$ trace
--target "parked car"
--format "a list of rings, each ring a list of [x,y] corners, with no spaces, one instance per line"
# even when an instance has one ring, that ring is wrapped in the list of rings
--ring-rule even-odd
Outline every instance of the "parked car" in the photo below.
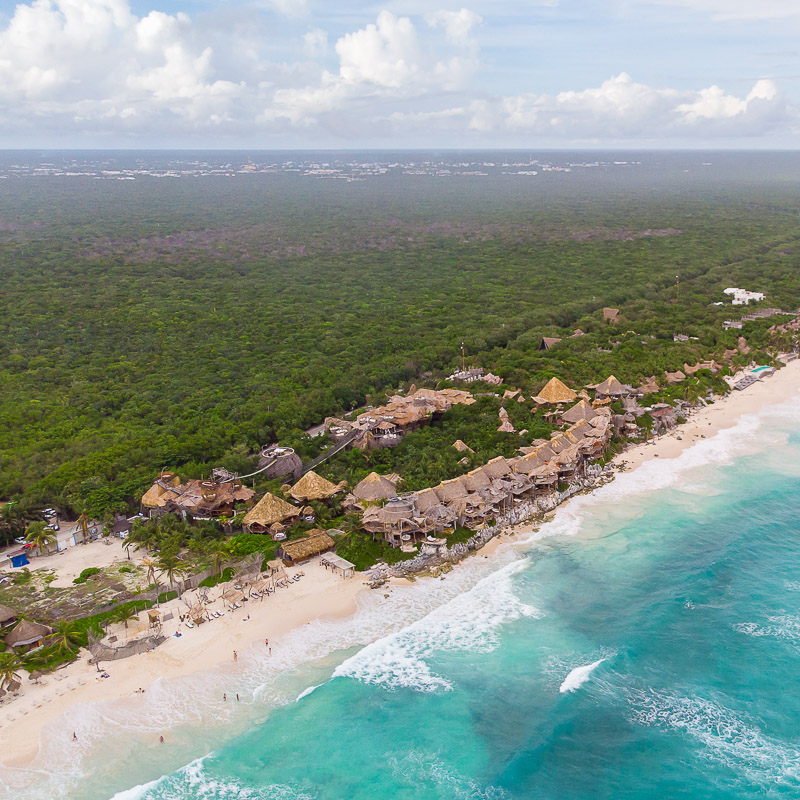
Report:
[[[27,543],[27,541],[25,537],[17,537],[14,539],[15,543],[22,545]]]

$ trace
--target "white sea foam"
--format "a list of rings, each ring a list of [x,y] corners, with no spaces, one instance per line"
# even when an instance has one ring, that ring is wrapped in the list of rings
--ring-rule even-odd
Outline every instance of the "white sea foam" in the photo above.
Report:
[[[297,702],[313,693],[315,690],[321,686],[321,684],[316,684],[318,685],[309,686],[299,694],[295,700]]]
[[[420,691],[433,691],[452,688],[448,680],[433,673],[425,660],[436,653],[450,651],[489,652],[497,646],[499,627],[522,617],[541,617],[541,612],[519,600],[512,590],[512,577],[525,568],[527,562],[517,561],[481,580],[469,591],[461,594],[403,630],[382,638],[365,647],[338,667],[333,677],[351,677],[366,683],[382,685],[389,688],[410,688]]]
[[[698,751],[698,755],[724,765],[739,775],[768,788],[778,785],[800,787],[800,750],[796,746],[765,734],[757,722],[738,715],[721,704],[702,698],[685,696],[667,691],[629,691],[632,719],[638,723],[682,732],[705,746]]]
[[[318,620],[295,630],[273,644],[272,658],[267,657],[262,646],[240,653],[238,669],[232,673],[229,667],[181,678],[157,681],[134,699],[77,704],[44,729],[40,753],[30,768],[0,770],[0,800],[40,800],[45,796],[53,800],[70,797],[93,770],[92,759],[101,747],[106,753],[116,741],[121,752],[156,735],[172,730],[167,742],[181,741],[195,755],[206,741],[204,753],[210,751],[222,739],[230,738],[263,718],[268,709],[296,701],[299,688],[287,678],[301,665],[319,664],[314,675],[328,675],[348,650],[363,646],[393,631],[398,631],[470,589],[492,572],[521,559],[520,555],[509,549],[492,559],[471,558],[443,580],[418,582],[409,587],[392,587],[388,592],[372,592],[359,596],[357,613],[345,619]],[[241,704],[222,703],[222,692],[241,694]],[[79,746],[64,748],[74,729],[79,733]]]
[[[454,800],[503,800],[509,796],[502,788],[491,786],[484,786],[475,781],[462,775],[436,756],[429,753],[412,750],[400,756],[393,756],[389,761],[397,784],[415,788],[421,785],[435,787],[435,796],[445,796]]]
[[[575,668],[570,672],[562,683],[559,689],[560,693],[574,692],[584,684],[589,679],[592,672],[602,663],[607,659],[601,658],[593,663]]]
[[[733,426],[720,431],[710,438],[699,440],[685,449],[675,459],[650,459],[631,472],[618,474],[613,482],[608,483],[587,494],[574,497],[568,505],[558,508],[553,519],[534,533],[522,544],[531,545],[546,537],[575,535],[582,529],[589,514],[596,519],[623,512],[629,515],[636,512],[635,500],[659,490],[678,487],[689,472],[696,469],[728,465],[742,456],[768,450],[786,439],[785,431],[763,430],[765,422],[778,422],[783,425],[788,421],[800,421],[800,395],[778,404],[765,407],[758,412],[741,416]],[[705,472],[700,482],[690,482],[688,486],[702,487],[702,494],[710,495],[718,493]]]
[[[768,637],[786,641],[800,641],[800,617],[793,615],[783,615],[774,615],[767,617],[768,624],[761,624],[753,622],[746,622],[734,624],[733,629],[741,633],[755,637]]]
[[[235,780],[212,778],[207,774],[203,759],[198,759],[172,774],[116,794],[110,800],[312,800],[311,796],[289,785],[275,784],[255,789],[243,786]]]

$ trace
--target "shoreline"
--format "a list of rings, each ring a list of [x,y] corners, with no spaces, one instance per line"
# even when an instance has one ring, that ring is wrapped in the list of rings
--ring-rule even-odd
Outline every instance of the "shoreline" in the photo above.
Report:
[[[24,680],[21,696],[3,707],[0,740],[3,768],[24,768],[31,765],[39,754],[43,733],[76,704],[139,699],[136,691],[141,687],[147,691],[155,681],[223,670],[235,674],[234,649],[241,655],[251,648],[265,648],[266,637],[279,649],[281,637],[316,620],[351,617],[358,610],[357,597],[367,590],[366,573],[344,580],[313,561],[286,573],[305,573],[303,578],[262,601],[251,600],[238,610],[190,631],[181,625],[181,638],[172,637],[179,625],[177,617],[163,627],[168,640],[153,651],[117,661],[101,663],[112,677],[102,680],[96,667],[88,663],[89,653],[83,649],[78,660],[44,677],[39,686]],[[800,359],[742,391],[734,391],[710,405],[693,410],[687,421],[648,443],[632,444],[610,461],[616,472],[629,473],[655,458],[672,460],[701,440],[733,426],[744,416],[789,399],[800,391]],[[516,544],[543,524],[543,520],[532,520],[504,530],[472,554],[490,558],[500,549]],[[162,609],[186,610],[181,600],[173,600]],[[392,579],[388,585],[409,585],[407,579]],[[130,631],[131,639],[144,630],[141,624]],[[567,507],[569,499],[557,508]]]

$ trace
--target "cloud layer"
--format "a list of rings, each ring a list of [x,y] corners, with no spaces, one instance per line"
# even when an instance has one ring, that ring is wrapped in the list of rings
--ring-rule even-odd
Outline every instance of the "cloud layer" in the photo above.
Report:
[[[391,142],[468,144],[614,142],[715,139],[794,135],[797,114],[774,79],[758,79],[740,97],[712,84],[689,90],[659,87],[638,82],[624,72],[598,81],[597,86],[553,92],[503,93],[502,86],[484,87],[480,37],[488,22],[470,8],[436,9],[412,18],[386,10],[336,38],[310,20],[305,2],[274,0],[272,7],[305,25],[288,48],[270,37],[261,24],[219,25],[216,19],[155,10],[138,17],[125,0],[36,0],[19,5],[0,28],[0,128],[8,145],[33,136],[38,144],[145,142],[259,143],[292,142],[297,135],[320,146]],[[718,6],[746,10],[744,3],[709,0],[661,0],[712,11]],[[790,6],[777,0],[765,0],[761,7],[776,13]]]

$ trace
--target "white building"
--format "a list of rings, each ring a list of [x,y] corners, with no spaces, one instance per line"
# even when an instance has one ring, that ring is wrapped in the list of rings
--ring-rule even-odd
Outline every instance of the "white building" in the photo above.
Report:
[[[765,293],[759,292],[753,292],[743,289],[731,287],[724,290],[724,294],[728,295],[732,295],[732,305],[749,305],[749,301],[759,301],[764,300],[766,296]]]

